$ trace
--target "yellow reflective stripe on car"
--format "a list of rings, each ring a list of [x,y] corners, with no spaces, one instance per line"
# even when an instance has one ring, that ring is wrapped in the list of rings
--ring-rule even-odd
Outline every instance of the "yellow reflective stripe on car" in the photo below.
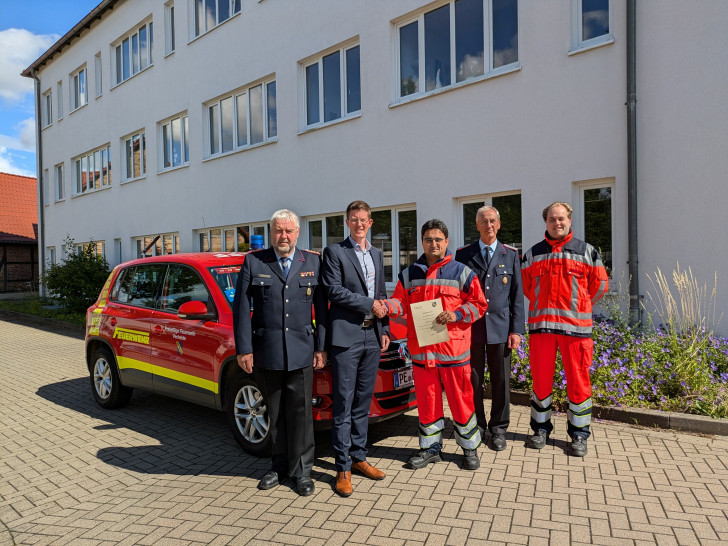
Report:
[[[191,385],[210,391],[215,394],[219,394],[219,385],[218,383],[166,368],[152,365],[135,359],[120,356],[116,358],[120,370],[129,369],[133,369],[174,380],[183,383]]]
[[[119,267],[118,265],[113,268],[106,281],[101,291],[99,298],[97,302],[97,307],[92,313],[101,313],[107,302],[108,294],[112,278]]]

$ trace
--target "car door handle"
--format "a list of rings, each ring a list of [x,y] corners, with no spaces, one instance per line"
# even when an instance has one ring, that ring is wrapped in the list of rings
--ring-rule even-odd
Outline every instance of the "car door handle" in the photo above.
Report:
[[[162,327],[160,325],[156,325],[154,328],[154,333],[158,335],[162,335],[163,331]]]
[[[109,322],[110,322],[111,326],[116,326],[117,322],[117,320],[116,319],[112,317]]]

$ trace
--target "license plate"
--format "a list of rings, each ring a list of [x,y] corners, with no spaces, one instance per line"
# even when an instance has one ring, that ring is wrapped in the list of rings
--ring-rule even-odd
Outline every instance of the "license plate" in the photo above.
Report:
[[[413,373],[412,368],[406,368],[408,369],[399,370],[394,373],[394,385],[395,389],[400,389],[410,387],[414,384],[413,377]]]

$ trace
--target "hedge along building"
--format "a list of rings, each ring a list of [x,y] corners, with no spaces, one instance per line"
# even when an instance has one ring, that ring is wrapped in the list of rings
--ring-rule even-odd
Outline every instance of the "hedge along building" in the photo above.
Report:
[[[39,246],[45,262],[69,234],[80,244],[93,240],[112,265],[145,253],[247,249],[251,234],[261,234],[268,245],[267,220],[276,208],[293,208],[302,218],[300,246],[316,249],[346,236],[342,212],[352,199],[366,199],[373,207],[372,243],[384,249],[391,288],[398,272],[420,253],[418,226],[435,216],[449,224],[451,249],[476,239],[474,212],[483,203],[494,204],[504,214],[500,240],[525,249],[543,237],[542,208],[555,199],[574,203],[574,232],[597,246],[617,279],[631,271],[645,286],[644,273],[673,268],[677,258],[705,281],[728,268],[728,257],[702,241],[717,236],[725,225],[728,124],[726,34],[728,4],[715,0],[688,5],[678,0],[643,1],[565,0],[542,2],[509,0],[301,2],[274,0],[104,0],[23,73],[36,81],[41,232]],[[628,94],[628,74],[636,65],[636,94]],[[628,47],[629,29],[637,31],[634,47]],[[718,307],[728,304],[724,289]]]

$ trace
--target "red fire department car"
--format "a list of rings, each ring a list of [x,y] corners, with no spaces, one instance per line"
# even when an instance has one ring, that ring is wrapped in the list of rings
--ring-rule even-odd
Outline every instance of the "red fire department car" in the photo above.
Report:
[[[93,393],[97,402],[104,408],[122,407],[129,401],[134,387],[225,411],[235,439],[249,453],[261,456],[270,452],[269,422],[265,401],[252,376],[243,372],[236,363],[231,306],[238,273],[244,258],[243,253],[201,253],[168,255],[130,261],[114,268],[104,286],[96,303],[87,310],[86,357]],[[397,416],[415,406],[412,370],[404,342],[394,341],[382,356],[370,411],[370,421],[376,421]],[[332,398],[331,374],[328,366],[314,373],[313,400],[313,417],[316,428],[330,427]]]

